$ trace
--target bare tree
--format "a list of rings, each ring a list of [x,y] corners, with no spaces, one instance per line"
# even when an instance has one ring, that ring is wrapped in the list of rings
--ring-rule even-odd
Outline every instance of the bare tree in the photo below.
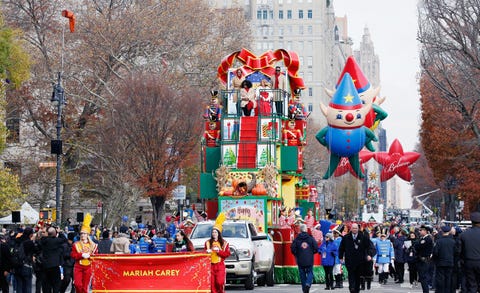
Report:
[[[203,0],[161,0],[127,1],[123,0],[101,1],[93,0],[71,1],[69,9],[75,13],[77,22],[74,34],[68,32],[67,22],[60,14],[65,5],[56,0],[2,0],[7,23],[23,30],[29,46],[28,50],[35,61],[30,82],[18,95],[19,104],[36,130],[35,135],[48,150],[48,142],[55,134],[53,126],[54,111],[49,101],[56,71],[62,73],[68,103],[64,112],[62,137],[66,151],[63,162],[63,184],[62,215],[68,215],[73,197],[95,173],[83,171],[91,164],[92,153],[95,153],[98,139],[97,127],[106,112],[111,111],[111,103],[116,100],[120,85],[133,73],[141,71],[161,74],[177,90],[192,84],[197,86],[198,92],[208,92],[216,83],[216,68],[220,59],[228,53],[250,43],[251,35],[241,10],[214,11]],[[93,189],[84,194],[96,195]],[[114,179],[110,184],[117,184]]]
[[[422,145],[435,178],[435,183],[443,189],[445,196],[444,200],[451,218],[454,213],[454,194],[467,193],[466,197],[471,204],[478,202],[478,180],[479,176],[478,155],[480,151],[480,116],[479,112],[480,98],[480,49],[479,45],[480,29],[480,0],[424,0],[419,7],[419,31],[418,38],[421,44],[421,52],[420,57],[422,69],[421,77],[422,113],[423,120],[421,137]],[[471,211],[476,206],[467,206]],[[447,128],[451,136],[446,135]]]

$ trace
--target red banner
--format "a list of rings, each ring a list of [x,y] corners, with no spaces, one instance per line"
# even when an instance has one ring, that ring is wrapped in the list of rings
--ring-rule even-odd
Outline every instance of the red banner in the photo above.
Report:
[[[187,292],[210,292],[211,288],[211,265],[210,255],[205,253],[166,253],[168,254],[101,255],[97,255],[93,257],[92,267],[93,271],[92,292]]]

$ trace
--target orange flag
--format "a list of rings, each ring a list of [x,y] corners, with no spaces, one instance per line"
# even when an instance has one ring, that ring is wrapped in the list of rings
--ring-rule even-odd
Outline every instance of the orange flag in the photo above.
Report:
[[[62,12],[62,16],[68,18],[69,20],[70,31],[73,32],[74,32],[75,22],[75,16],[72,11],[67,10],[63,10]]]

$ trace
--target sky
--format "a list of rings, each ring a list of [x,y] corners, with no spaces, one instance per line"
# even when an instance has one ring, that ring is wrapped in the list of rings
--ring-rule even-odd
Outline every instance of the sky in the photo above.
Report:
[[[336,16],[347,16],[349,36],[353,39],[353,49],[358,50],[365,26],[369,29],[375,52],[379,56],[380,64],[380,81],[381,91],[380,95],[387,98],[381,106],[389,115],[382,123],[387,132],[387,150],[394,139],[398,139],[403,147],[404,152],[414,151],[414,147],[419,142],[418,133],[420,125],[420,107],[417,77],[420,69],[417,36],[417,0],[409,0],[395,1],[391,0],[332,0]],[[402,208],[410,208],[411,187],[406,182],[397,177],[401,184]]]

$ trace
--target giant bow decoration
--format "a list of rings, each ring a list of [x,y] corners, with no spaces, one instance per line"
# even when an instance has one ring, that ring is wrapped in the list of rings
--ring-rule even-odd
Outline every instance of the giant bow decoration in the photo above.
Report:
[[[268,51],[259,56],[256,55],[246,49],[241,50],[233,53],[223,58],[217,70],[217,76],[223,84],[227,83],[229,69],[230,69],[236,60],[240,61],[243,64],[240,68],[245,75],[258,71],[266,75],[271,76],[275,74],[275,63],[281,61],[282,61],[286,67],[290,85],[292,90],[305,88],[303,80],[298,74],[299,64],[299,57],[295,52],[282,49],[280,49],[273,51]]]
[[[420,154],[415,152],[404,152],[403,148],[397,138],[392,143],[389,149],[389,152],[378,152],[374,154],[374,159],[384,167],[381,172],[380,179],[383,182],[388,180],[395,175],[397,175],[405,181],[410,182],[411,180],[411,173],[409,167],[412,164],[419,158]]]

